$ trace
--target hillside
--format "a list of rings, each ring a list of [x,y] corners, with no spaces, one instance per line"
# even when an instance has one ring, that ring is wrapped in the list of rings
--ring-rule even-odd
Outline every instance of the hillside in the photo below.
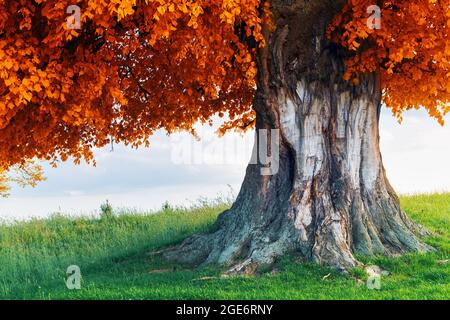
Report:
[[[366,276],[362,269],[354,269],[349,275],[338,274],[326,268],[302,262],[299,257],[285,257],[275,269],[253,276],[223,277],[219,267],[210,267],[193,270],[164,263],[158,255],[151,254],[160,248],[180,241],[193,233],[206,231],[213,227],[217,215],[229,206],[218,203],[200,206],[190,209],[174,209],[169,206],[157,213],[141,213],[122,211],[96,218],[71,218],[56,214],[49,219],[0,225],[0,298],[7,299],[212,299],[450,299],[450,194],[433,194],[401,197],[403,209],[415,220],[431,229],[434,235],[424,240],[439,250],[428,255],[412,254],[397,258],[374,257],[370,258],[360,257],[365,263],[379,265],[391,274],[381,279],[381,290],[369,290],[365,284]],[[81,290],[67,290],[65,282],[66,270],[69,265],[79,265],[83,277]]]

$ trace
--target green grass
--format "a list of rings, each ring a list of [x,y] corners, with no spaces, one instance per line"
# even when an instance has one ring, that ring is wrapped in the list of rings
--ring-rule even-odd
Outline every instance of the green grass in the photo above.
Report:
[[[381,279],[381,290],[369,290],[365,284],[364,270],[354,269],[349,275],[339,274],[328,269],[312,264],[299,263],[297,258],[285,257],[281,262],[276,273],[269,272],[255,276],[220,277],[221,271],[217,266],[193,270],[166,264],[157,257],[148,253],[161,247],[178,242],[193,233],[211,229],[218,214],[228,207],[224,204],[208,205],[188,210],[167,208],[158,214],[136,214],[124,212],[114,216],[101,219],[71,218],[56,215],[49,219],[0,225],[0,298],[7,299],[450,299],[450,264],[442,261],[450,258],[450,193],[402,197],[402,206],[410,216],[433,231],[435,235],[424,240],[440,251],[430,254],[411,254],[397,258],[376,257],[372,258],[360,257],[366,264],[376,264],[389,271],[390,275]],[[83,278],[81,290],[68,290],[65,284],[66,270],[69,265],[79,265]]]

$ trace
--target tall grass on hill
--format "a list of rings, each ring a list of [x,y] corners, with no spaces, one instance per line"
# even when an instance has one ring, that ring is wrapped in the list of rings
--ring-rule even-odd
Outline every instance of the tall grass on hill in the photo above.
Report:
[[[429,228],[434,234],[424,240],[439,250],[433,254],[409,254],[397,258],[375,257],[358,257],[367,264],[375,264],[390,272],[390,276],[383,277],[381,290],[370,290],[365,286],[365,272],[358,268],[345,275],[317,265],[303,262],[300,257],[287,256],[277,264],[275,272],[270,270],[253,277],[222,277],[222,268],[215,266],[192,269],[176,265],[169,265],[156,256],[148,253],[178,242],[194,233],[211,230],[218,215],[229,207],[231,203],[218,201],[213,203],[204,201],[190,209],[174,208],[167,204],[157,213],[144,213],[122,210],[104,214],[99,218],[69,218],[62,215],[55,215],[48,219],[17,222],[11,225],[0,224],[0,299],[242,299],[450,299],[450,194],[405,196],[401,198],[402,207],[413,219]],[[71,265],[79,265],[83,276],[82,289],[71,291],[65,286],[66,268]]]
[[[71,218],[56,214],[47,219],[36,219],[29,222],[16,223],[12,225],[0,225],[0,296],[20,296],[30,292],[38,292],[43,284],[50,283],[64,284],[65,273],[68,266],[77,264],[84,271],[97,270],[114,265],[116,261],[146,251],[150,251],[169,244],[180,241],[192,233],[207,231],[214,222],[218,214],[229,207],[229,203],[215,204],[204,206],[197,206],[193,209],[165,207],[161,212],[140,214],[136,212],[123,210],[111,216],[103,216],[99,220],[87,217]]]

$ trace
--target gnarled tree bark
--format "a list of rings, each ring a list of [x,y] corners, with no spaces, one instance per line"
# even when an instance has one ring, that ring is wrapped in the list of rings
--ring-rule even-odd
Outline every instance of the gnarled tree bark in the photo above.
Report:
[[[169,260],[192,264],[217,263],[232,266],[231,272],[250,272],[262,265],[271,264],[285,252],[296,252],[308,259],[340,269],[347,269],[358,264],[353,253],[395,255],[411,251],[426,251],[431,249],[417,238],[424,231],[407,218],[400,207],[398,198],[387,180],[380,153],[378,128],[381,103],[380,79],[376,73],[361,77],[360,83],[354,87],[343,80],[344,64],[341,50],[327,41],[325,31],[331,19],[340,9],[343,1],[294,1],[290,4],[273,0],[277,29],[268,36],[269,45],[260,51],[258,58],[259,70],[258,87],[254,105],[257,115],[257,129],[278,129],[280,133],[279,156],[279,169],[276,175],[261,175],[261,165],[249,164],[243,185],[234,205],[219,217],[216,232],[194,236],[164,254]]]

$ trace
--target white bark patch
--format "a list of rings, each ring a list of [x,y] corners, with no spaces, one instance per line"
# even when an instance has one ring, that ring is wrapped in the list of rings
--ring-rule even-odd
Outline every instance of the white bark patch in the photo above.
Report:
[[[280,123],[281,129],[285,137],[294,149],[297,151],[298,143],[300,139],[299,131],[298,127],[297,118],[298,105],[290,98],[288,96],[285,92],[281,92],[280,97],[279,95],[278,99],[280,114]]]
[[[297,99],[292,98],[284,90],[280,93],[278,100],[280,107],[280,125],[285,137],[295,151],[298,165],[297,168],[301,171],[297,173],[299,182],[303,182],[310,181],[315,174],[322,168],[325,157],[324,151],[325,145],[323,134],[323,126],[327,121],[329,110],[325,110],[328,103],[320,99],[311,100],[311,94],[305,87],[302,82],[298,82],[296,90]]]
[[[347,165],[348,173],[350,177],[352,185],[355,189],[359,189],[360,183],[361,148],[364,131],[362,125],[366,117],[366,111],[367,106],[360,100],[354,100],[351,104],[350,108],[349,117],[349,124],[347,127]]]
[[[350,104],[350,95],[347,91],[339,95],[339,100],[337,103],[337,130],[336,134],[337,138],[342,139],[346,138],[346,126],[348,118],[348,110],[347,106],[351,105]]]
[[[362,166],[361,174],[365,189],[371,190],[375,185],[377,180],[380,175],[381,163],[381,155],[379,151],[379,143],[377,117],[377,107],[372,103],[367,101],[368,109],[367,121],[364,126],[365,132],[362,148],[363,157],[361,166]]]
[[[313,113],[306,116],[304,120],[301,136],[299,159],[299,166],[301,169],[301,181],[310,181],[314,176],[322,167],[325,155],[324,154],[324,145],[321,122],[320,115],[316,113]],[[314,108],[318,106],[313,106]]]
[[[358,190],[361,184],[369,191],[373,188],[380,173],[381,156],[378,149],[377,106],[367,99],[362,98],[352,101],[347,128],[347,165],[350,177],[354,188]]]
[[[306,88],[305,84],[301,81],[300,80],[297,84],[296,91],[297,96],[299,99],[301,103],[303,103],[305,102],[306,94]]]

